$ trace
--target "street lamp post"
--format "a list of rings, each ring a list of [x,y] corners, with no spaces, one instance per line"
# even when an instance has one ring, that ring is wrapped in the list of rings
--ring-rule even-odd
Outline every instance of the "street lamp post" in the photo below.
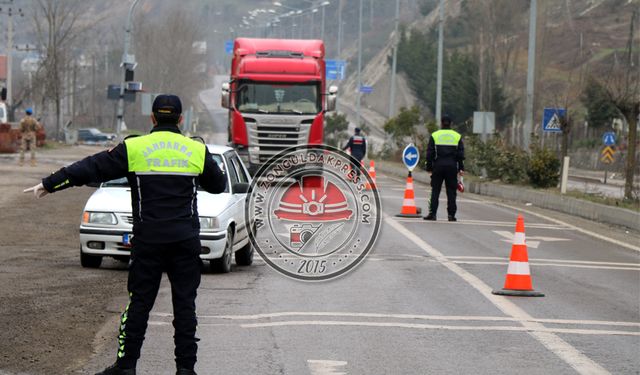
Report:
[[[436,105],[435,113],[436,119],[436,123],[439,123],[441,118],[442,96],[442,79],[443,69],[443,40],[444,18],[444,0],[440,0],[439,18],[439,31],[438,46],[437,69],[437,82]]]
[[[325,33],[325,10],[326,6],[330,5],[330,3],[329,1],[325,1],[320,4],[320,5],[322,8],[322,13],[321,17],[322,21],[321,28],[321,37],[320,39],[324,41]]]
[[[359,14],[358,37],[358,62],[357,85],[357,120],[356,127],[360,127],[361,113],[361,91],[362,81],[361,76],[362,54],[362,28],[363,6],[363,0],[359,0]]]
[[[11,8],[4,9],[0,8],[0,13],[4,13],[5,10],[8,17],[7,48],[7,74],[6,81],[7,96],[6,100],[7,106],[10,112],[12,112],[12,107],[13,103],[12,99],[13,89],[12,81],[13,51],[13,22],[14,10],[16,15],[25,16],[21,8],[15,10]],[[13,0],[10,0],[7,2],[0,3],[1,4],[6,4],[8,5],[13,3]]]
[[[117,116],[117,121],[116,134],[119,141],[121,137],[121,133],[124,122],[124,102],[126,78],[128,68],[135,69],[136,64],[134,55],[129,55],[129,50],[131,42],[131,34],[133,13],[137,4],[138,4],[139,0],[134,0],[130,8],[127,19],[125,30],[124,49],[122,59],[122,66],[123,70],[120,88],[120,93],[118,101]]]
[[[394,39],[394,44],[392,66],[390,95],[390,99],[389,112],[388,117],[390,118],[394,117],[395,113],[396,82],[397,64],[397,53],[399,41],[398,31],[399,23],[399,1],[401,0],[396,0],[395,19]]]

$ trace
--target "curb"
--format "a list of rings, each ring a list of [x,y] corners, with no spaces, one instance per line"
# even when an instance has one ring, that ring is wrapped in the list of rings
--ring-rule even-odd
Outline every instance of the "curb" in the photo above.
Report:
[[[470,193],[500,198],[507,200],[533,204],[538,207],[552,210],[606,224],[625,227],[635,231],[640,230],[640,213],[630,210],[582,200],[576,198],[545,193],[521,186],[507,186],[489,182],[471,181],[465,183],[465,189]],[[376,167],[381,172],[399,177],[406,177],[406,168],[394,165],[388,162],[377,162]],[[430,179],[426,172],[416,170],[413,174],[414,180],[429,185]]]

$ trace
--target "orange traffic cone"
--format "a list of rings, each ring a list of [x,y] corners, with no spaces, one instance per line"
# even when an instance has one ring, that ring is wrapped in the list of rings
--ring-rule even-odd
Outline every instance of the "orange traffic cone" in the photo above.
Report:
[[[409,172],[405,189],[403,205],[401,209],[401,213],[396,215],[398,217],[417,218],[421,218],[421,208],[416,207],[414,190],[412,174]]]
[[[365,190],[372,190],[376,189],[376,181],[375,162],[372,160],[370,160],[369,174],[371,178],[371,183],[368,182],[370,181],[367,181],[365,186]]]
[[[543,297],[544,294],[533,290],[525,238],[524,220],[522,215],[518,215],[511,255],[504,287],[502,290],[495,290],[491,293],[498,295],[515,296]]]

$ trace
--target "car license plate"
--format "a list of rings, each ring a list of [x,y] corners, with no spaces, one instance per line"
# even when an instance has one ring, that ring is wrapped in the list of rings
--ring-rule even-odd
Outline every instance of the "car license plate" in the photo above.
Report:
[[[135,235],[131,234],[125,233],[123,236],[123,245],[128,246],[132,246],[132,240],[134,236]]]

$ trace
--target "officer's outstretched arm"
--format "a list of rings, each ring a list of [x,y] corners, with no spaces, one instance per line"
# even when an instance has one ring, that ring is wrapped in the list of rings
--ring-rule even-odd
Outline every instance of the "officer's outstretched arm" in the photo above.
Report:
[[[92,182],[99,183],[126,176],[128,169],[126,147],[122,143],[112,149],[95,154],[66,167],[62,168],[56,172],[42,180],[42,184],[45,190],[50,193],[56,192],[74,186],[81,186]]]
[[[206,191],[213,194],[218,194],[224,192],[226,188],[226,184],[227,180],[226,176],[220,169],[217,163],[213,159],[211,155],[207,149],[205,152],[205,160],[203,173],[200,175],[199,182],[202,188]]]

